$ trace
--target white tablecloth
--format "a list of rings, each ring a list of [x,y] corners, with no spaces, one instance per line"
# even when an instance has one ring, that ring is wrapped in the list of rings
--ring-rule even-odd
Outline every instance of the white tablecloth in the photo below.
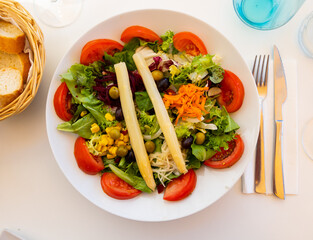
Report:
[[[45,126],[45,103],[51,77],[60,59],[67,50],[83,33],[96,24],[114,15],[131,10],[149,8],[170,9],[187,13],[207,22],[219,30],[230,39],[246,59],[252,59],[254,55],[271,53],[273,44],[277,45],[283,58],[293,58],[298,60],[298,83],[299,145],[302,127],[313,115],[312,103],[313,99],[313,60],[306,57],[300,49],[297,40],[297,33],[301,20],[313,10],[313,2],[308,0],[290,22],[279,29],[263,32],[252,29],[243,24],[235,14],[231,0],[171,0],[146,1],[140,0],[125,1],[119,0],[109,1],[85,0],[84,7],[80,16],[75,23],[65,28],[51,28],[39,22],[45,36],[47,59],[43,80],[36,97],[30,106],[22,113],[0,123],[0,232],[6,227],[31,240],[80,239],[196,239],[255,239],[313,239],[312,217],[313,213],[313,161],[306,156],[300,144],[299,147],[299,195],[289,196],[283,201],[273,196],[241,194],[240,181],[224,196],[212,205],[200,212],[188,217],[174,221],[159,223],[147,223],[128,220],[112,215],[96,207],[76,191],[65,178],[53,157],[47,138]],[[21,3],[33,14],[33,8],[30,0],[22,0]]]

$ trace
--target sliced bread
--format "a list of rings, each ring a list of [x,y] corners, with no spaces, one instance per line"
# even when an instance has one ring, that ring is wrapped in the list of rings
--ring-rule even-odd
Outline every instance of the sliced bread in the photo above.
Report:
[[[23,78],[24,83],[25,83],[27,79],[30,66],[31,66],[29,58],[29,55],[25,53],[13,54],[11,54],[0,51],[0,69],[8,67],[15,68],[21,71]]]
[[[23,31],[22,31],[16,26],[8,22],[1,20],[0,21],[0,50],[8,53],[15,54],[21,53],[24,49],[25,43],[25,35]]]
[[[21,73],[19,70],[12,68],[3,68],[1,69],[0,70],[0,108],[2,108],[11,102],[20,95],[23,90],[23,78]]]

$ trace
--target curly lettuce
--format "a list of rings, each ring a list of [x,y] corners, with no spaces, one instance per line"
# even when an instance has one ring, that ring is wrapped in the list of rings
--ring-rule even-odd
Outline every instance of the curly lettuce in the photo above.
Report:
[[[158,131],[160,127],[157,120],[156,115],[150,115],[143,111],[139,112],[138,113],[138,120],[142,134],[145,135],[152,135],[154,134]]]
[[[72,96],[75,103],[80,104],[91,114],[101,128],[104,129],[115,124],[115,121],[109,121],[104,117],[108,110],[105,106],[103,102],[96,98],[92,88],[95,84],[95,80],[96,76],[94,73],[95,69],[92,65],[87,66],[80,64],[75,64],[65,73],[61,75],[63,80],[66,84]]]
[[[172,84],[176,86],[185,84],[189,81],[199,86],[205,86],[208,79],[215,84],[219,83],[223,80],[224,76],[224,69],[213,61],[214,55],[207,54],[205,55],[201,55],[194,57],[191,63],[179,66],[179,73],[172,74],[170,80]]]

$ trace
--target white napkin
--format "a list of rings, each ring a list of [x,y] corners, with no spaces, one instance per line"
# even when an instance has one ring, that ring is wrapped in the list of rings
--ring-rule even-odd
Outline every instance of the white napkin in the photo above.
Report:
[[[297,62],[293,59],[287,59],[283,61],[287,86],[287,98],[283,106],[283,130],[282,143],[284,179],[285,187],[285,194],[298,194],[298,127],[297,92],[298,91],[297,84]],[[273,70],[273,62],[269,61],[268,90],[267,96],[263,102],[264,132],[264,137],[265,141],[264,145],[265,157],[265,168],[266,190],[267,194],[273,194],[273,167],[275,136],[274,107],[274,93]],[[250,162],[242,177],[242,193],[254,193],[254,177],[255,157]],[[252,68],[253,60],[251,62],[251,70]]]

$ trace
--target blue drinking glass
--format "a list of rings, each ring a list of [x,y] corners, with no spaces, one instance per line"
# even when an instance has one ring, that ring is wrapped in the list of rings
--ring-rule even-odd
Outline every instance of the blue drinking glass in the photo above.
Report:
[[[261,30],[269,30],[277,28],[287,23],[296,13],[303,4],[305,0],[233,0],[234,9],[239,18],[247,25],[253,28]]]

